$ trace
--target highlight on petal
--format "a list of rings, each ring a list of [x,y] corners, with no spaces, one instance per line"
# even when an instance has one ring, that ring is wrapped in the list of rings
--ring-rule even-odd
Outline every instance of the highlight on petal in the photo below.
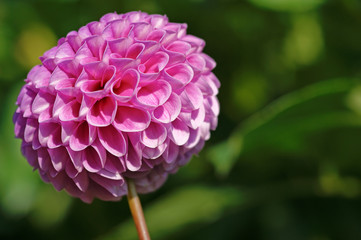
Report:
[[[46,110],[54,103],[55,97],[47,92],[39,91],[39,92],[34,99],[34,100],[31,107],[32,113],[36,114],[40,114],[42,112]]]
[[[166,81],[162,80],[158,80],[141,87],[138,91],[136,95],[136,97],[137,101],[143,105],[152,107],[156,107],[163,104],[167,101],[170,96],[172,91],[171,87]]]
[[[147,129],[145,129],[142,133],[141,131],[140,141],[141,143],[150,148],[154,148],[159,146],[164,142],[167,137],[167,132],[166,128],[162,125],[154,122],[151,122]]]
[[[145,129],[149,126],[151,120],[150,115],[147,111],[145,111],[132,107],[123,106],[119,106],[117,110],[115,118],[113,124],[119,131],[128,132],[137,132],[141,131]]]
[[[98,128],[98,137],[101,143],[107,151],[114,155],[115,156],[120,157],[125,155],[127,148],[127,144],[125,139],[122,133],[117,130],[116,128],[111,125],[110,125],[106,127],[102,127]]]
[[[194,73],[191,67],[190,66],[183,63],[180,63],[165,69],[164,73],[165,71],[164,77],[171,85],[173,89],[178,89],[183,87],[186,85],[193,79]]]
[[[111,90],[112,95],[119,101],[124,102],[130,100],[133,96],[134,95],[139,82],[139,74],[136,70],[132,69],[127,69],[124,73],[121,78],[118,79],[113,82],[110,88]]]
[[[181,106],[181,101],[178,95],[173,93],[172,93],[169,98],[163,105],[159,106],[153,110],[152,114],[153,118],[160,122],[165,123],[169,123],[173,121],[177,118],[180,113],[182,105]]]
[[[203,95],[199,88],[194,84],[193,83],[189,83],[185,88],[183,92],[180,95],[181,100],[182,104],[183,107],[188,110],[192,110],[199,109],[203,103]]]
[[[88,124],[87,121],[80,122],[72,134],[69,139],[69,144],[70,148],[74,151],[79,151],[83,150],[91,144],[94,140],[96,136],[96,128]]]
[[[168,134],[170,138],[176,145],[180,146],[184,145],[188,141],[190,134],[188,126],[180,120],[178,118],[171,123],[171,128],[168,132]]]
[[[106,97],[102,99],[97,101],[91,108],[86,117],[87,120],[90,125],[98,127],[108,126],[109,125],[113,122],[117,109],[117,104],[115,100],[111,97]]]

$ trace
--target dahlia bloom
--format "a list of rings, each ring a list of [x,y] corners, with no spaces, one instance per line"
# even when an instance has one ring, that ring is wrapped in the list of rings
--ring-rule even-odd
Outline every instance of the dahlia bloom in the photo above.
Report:
[[[71,195],[90,203],[95,198],[115,201],[127,194],[126,178],[133,179],[138,192],[145,193],[155,190],[163,184],[169,174],[176,172],[179,167],[186,164],[192,156],[200,151],[210,136],[210,131],[216,128],[219,111],[219,104],[216,97],[220,83],[212,71],[216,64],[214,60],[202,52],[205,42],[201,39],[186,33],[187,24],[169,23],[166,16],[148,14],[141,12],[131,12],[124,14],[108,13],[98,21],[92,22],[60,39],[56,46],[44,53],[40,59],[42,64],[32,68],[27,77],[16,102],[18,107],[14,115],[15,135],[22,140],[21,150],[31,166],[39,171],[41,178],[46,182],[52,183],[57,190],[64,189]]]

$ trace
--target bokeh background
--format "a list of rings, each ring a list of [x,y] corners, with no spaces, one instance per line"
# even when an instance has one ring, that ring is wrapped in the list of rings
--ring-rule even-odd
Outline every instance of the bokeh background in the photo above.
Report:
[[[181,1],[159,0],[146,1],[104,0],[27,0],[2,0],[0,4],[0,217],[0,239],[122,239],[129,240],[138,238],[125,200],[118,202],[103,202],[96,200],[90,205],[69,197],[65,192],[56,192],[51,185],[43,183],[20,154],[20,141],[14,138],[12,120],[16,97],[30,68],[40,62],[37,57],[56,44],[57,39],[91,21],[98,20],[104,13],[116,11],[120,13],[137,10],[168,15],[171,22],[188,22],[188,32],[207,40],[205,51],[218,62],[215,72],[222,84],[219,96],[221,107],[219,126],[201,154],[171,177],[159,191],[141,196],[152,239],[198,239],[306,240],[361,239],[361,0],[185,0]]]

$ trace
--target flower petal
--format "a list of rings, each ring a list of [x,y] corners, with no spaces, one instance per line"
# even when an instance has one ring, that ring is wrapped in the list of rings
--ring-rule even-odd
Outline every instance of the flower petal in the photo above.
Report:
[[[199,109],[200,107],[203,103],[203,95],[201,91],[195,84],[191,83],[189,83],[185,88],[183,92],[180,95],[182,106],[184,109],[191,110]]]
[[[181,101],[178,95],[173,93],[172,93],[169,98],[163,105],[159,106],[153,110],[152,115],[157,121],[164,123],[169,123],[173,121],[177,118],[180,113],[182,105],[181,106]]]
[[[160,146],[165,140],[167,136],[167,133],[166,128],[162,125],[157,123],[151,122],[147,129],[141,132],[140,141],[146,146],[150,148],[154,148]]]
[[[94,126],[99,127],[106,126],[110,125],[113,121],[117,110],[117,104],[115,100],[111,97],[106,97],[102,99],[97,101],[91,108],[86,117],[88,123]]]
[[[125,139],[122,133],[120,132],[111,125],[110,125],[106,127],[102,127],[98,128],[98,136],[101,143],[107,151],[114,155],[115,156],[120,157],[125,155],[127,148],[127,144]]]
[[[138,102],[145,106],[156,107],[165,103],[168,99],[172,91],[171,87],[166,81],[162,80],[159,80],[152,82],[144,86],[139,89],[136,95]]]
[[[190,134],[188,126],[182,121],[178,119],[175,119],[171,124],[171,128],[168,132],[169,137],[176,145],[181,146],[185,144],[188,141]]]
[[[112,94],[118,101],[125,102],[131,99],[135,93],[135,91],[138,85],[139,81],[139,74],[136,70],[132,69],[127,69],[124,73],[121,78],[113,82],[110,88]]]
[[[85,121],[84,121],[80,123],[79,124],[70,137],[69,141],[69,145],[72,150],[75,151],[79,151],[83,150],[91,144],[94,140],[96,136],[96,128],[90,125]]]
[[[151,118],[148,112],[136,108],[124,106],[119,106],[117,110],[117,111],[113,124],[118,130],[125,132],[136,132],[141,131],[145,129],[149,126]]]
[[[183,63],[179,63],[164,70],[164,79],[168,81],[171,85],[173,89],[178,89],[183,87],[186,85],[193,79],[194,73],[192,69],[189,65]]]

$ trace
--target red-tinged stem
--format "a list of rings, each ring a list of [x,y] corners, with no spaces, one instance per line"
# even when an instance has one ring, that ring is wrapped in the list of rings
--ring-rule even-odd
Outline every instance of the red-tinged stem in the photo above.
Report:
[[[128,193],[127,197],[128,199],[129,206],[133,217],[138,234],[140,240],[150,240],[150,238],[145,220],[141,204],[138,196],[136,190],[134,182],[130,179],[127,179]]]

